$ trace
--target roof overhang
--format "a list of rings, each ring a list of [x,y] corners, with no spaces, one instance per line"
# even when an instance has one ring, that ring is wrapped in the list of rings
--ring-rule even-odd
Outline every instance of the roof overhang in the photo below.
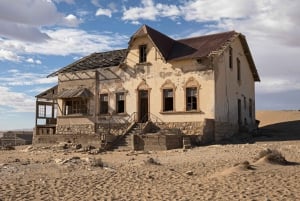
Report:
[[[62,91],[57,94],[57,98],[63,99],[68,98],[89,98],[93,96],[93,95],[89,89],[85,88],[78,88],[74,89],[66,89]]]

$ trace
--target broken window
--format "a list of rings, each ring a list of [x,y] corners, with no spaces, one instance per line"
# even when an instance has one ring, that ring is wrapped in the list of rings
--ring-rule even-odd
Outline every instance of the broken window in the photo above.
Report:
[[[64,115],[79,114],[87,114],[88,112],[88,103],[87,99],[77,98],[75,99],[67,99],[65,100],[64,109]]]
[[[147,49],[147,45],[140,45],[139,48],[139,63],[143,63],[147,61],[147,51],[146,53]]]
[[[173,89],[163,89],[163,111],[173,111],[173,103],[174,105],[173,100],[174,100],[173,95]]]
[[[186,111],[197,110],[197,87],[189,87],[191,88],[186,88]]]
[[[124,113],[125,111],[125,95],[122,91],[122,93],[117,93],[116,96],[116,112],[119,113]]]
[[[100,94],[100,114],[108,114],[108,94]]]
[[[241,80],[241,75],[240,62],[239,58],[237,58],[237,81],[240,82]]]
[[[229,68],[232,68],[233,64],[233,54],[232,47],[229,47]]]

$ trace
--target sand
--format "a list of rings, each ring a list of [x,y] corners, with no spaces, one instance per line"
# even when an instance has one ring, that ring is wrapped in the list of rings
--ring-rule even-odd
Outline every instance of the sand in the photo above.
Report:
[[[269,135],[255,138],[253,143],[202,146],[186,150],[179,149],[166,151],[136,152],[106,152],[94,155],[83,152],[76,152],[69,149],[65,150],[57,148],[38,148],[27,146],[22,146],[10,151],[4,150],[0,151],[0,200],[116,200],[264,200],[300,200],[300,143],[299,132],[294,134],[299,137],[292,140],[277,140],[283,134],[278,131],[275,137]],[[286,160],[294,163],[288,165],[273,164],[264,159],[257,160],[259,153],[264,149],[275,149],[282,153]],[[291,121],[292,117],[287,115],[280,121],[276,121],[276,124]],[[268,118],[261,120],[261,125],[272,126]],[[262,127],[262,131],[270,129]]]

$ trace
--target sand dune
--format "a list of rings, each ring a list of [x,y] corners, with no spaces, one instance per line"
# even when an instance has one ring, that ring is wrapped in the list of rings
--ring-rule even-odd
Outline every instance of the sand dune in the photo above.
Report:
[[[258,140],[251,144],[238,144],[214,145],[199,147],[188,150],[176,149],[178,150],[143,152],[107,152],[94,155],[83,152],[79,153],[69,150],[30,148],[24,146],[12,151],[0,151],[0,200],[141,200],[255,200],[300,200],[300,164],[300,140],[274,140],[270,135],[267,140]],[[282,120],[272,112],[268,113],[264,112],[256,116],[261,120],[263,127],[277,124],[292,120],[297,121],[298,112],[283,113],[287,116],[281,115]],[[270,163],[265,159],[257,160],[260,152],[267,149],[278,150],[288,161],[295,162],[291,165],[281,165]]]

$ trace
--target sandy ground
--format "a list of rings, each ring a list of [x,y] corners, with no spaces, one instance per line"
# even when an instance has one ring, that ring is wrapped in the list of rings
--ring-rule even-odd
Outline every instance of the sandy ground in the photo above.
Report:
[[[49,149],[35,148],[23,146],[11,151],[0,151],[0,200],[117,200],[255,200],[259,201],[276,200],[300,200],[300,151],[300,126],[298,122],[298,131],[294,133],[295,125],[292,133],[287,131],[290,124],[284,129],[285,122],[297,124],[297,120],[292,111],[290,116],[284,112],[285,115],[281,114],[282,119],[277,121],[273,124],[269,119],[266,111],[264,111],[264,119],[260,118],[262,127],[261,136],[255,138],[253,143],[202,146],[187,150],[180,149],[165,151],[139,152],[106,152],[95,155],[84,152],[78,153],[69,149],[63,150],[58,147]],[[285,159],[294,163],[286,165],[273,164],[264,159],[257,161],[256,159],[261,151],[268,149],[276,149],[282,153]],[[284,134],[288,134],[289,138],[280,138]],[[246,160],[250,163],[248,167],[244,166]],[[274,118],[272,111],[269,118]],[[99,167],[102,160],[104,167]],[[299,118],[300,112],[296,112]],[[271,134],[275,129],[274,136]]]

